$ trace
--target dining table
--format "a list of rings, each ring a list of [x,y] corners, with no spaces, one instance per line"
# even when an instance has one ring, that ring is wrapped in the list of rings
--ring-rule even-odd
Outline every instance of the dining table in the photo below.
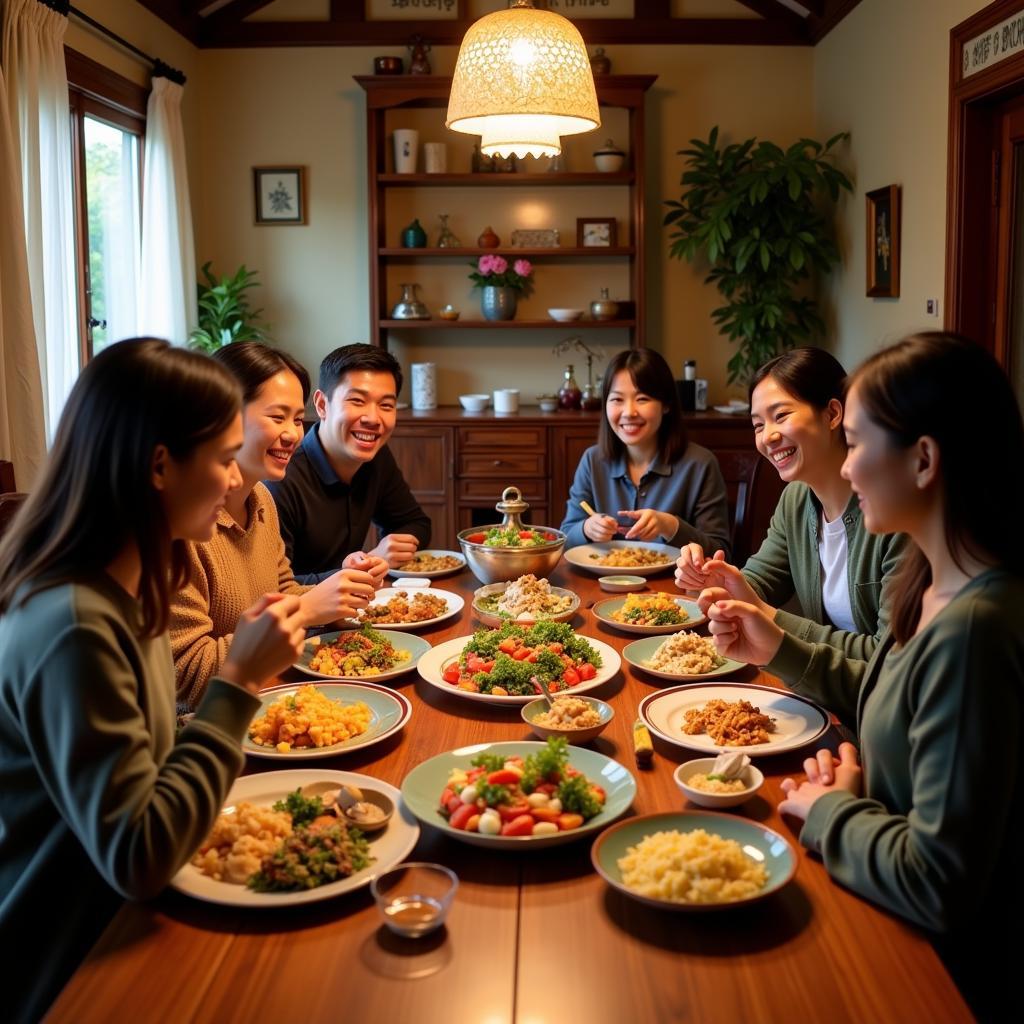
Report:
[[[719,1021],[942,1022],[974,1019],[925,932],[834,882],[819,858],[799,845],[799,822],[780,816],[781,781],[799,775],[812,746],[755,759],[766,780],[754,799],[728,811],[775,830],[792,842],[798,867],[790,883],[758,902],[699,911],[669,911],[646,905],[608,885],[591,865],[592,836],[548,848],[490,849],[459,842],[426,823],[409,860],[439,862],[455,871],[461,883],[444,927],[418,939],[400,938],[385,927],[368,887],[302,906],[240,908],[201,901],[169,888],[151,902],[124,904],[55,1002],[46,1019],[53,1022],[160,1021],[326,1021],[335,1019],[426,1024],[540,1024]],[[437,754],[477,744],[535,739],[516,707],[494,707],[429,684],[415,670],[387,681],[411,701],[413,712],[403,730],[370,747],[300,765],[359,772],[399,787],[408,772]],[[672,778],[677,764],[699,755],[655,738],[653,763],[643,770],[634,761],[633,728],[641,699],[670,684],[624,662],[619,672],[590,694],[611,703],[615,717],[590,747],[631,769],[638,787],[628,816],[691,809]],[[596,574],[572,567],[563,558],[549,577],[552,584],[574,591],[582,599],[571,624],[583,636],[599,639],[619,652],[636,637],[597,620],[593,605],[605,598]],[[430,582],[435,592],[460,594],[466,604],[457,616],[421,633],[433,646],[483,628],[471,610],[478,579],[465,570]],[[779,679],[748,665],[729,680],[781,687]],[[294,762],[248,757],[247,774],[297,767]],[[648,578],[649,590],[677,594],[669,570]],[[833,724],[819,745],[836,747],[840,739]],[[301,679],[294,669],[277,682]]]

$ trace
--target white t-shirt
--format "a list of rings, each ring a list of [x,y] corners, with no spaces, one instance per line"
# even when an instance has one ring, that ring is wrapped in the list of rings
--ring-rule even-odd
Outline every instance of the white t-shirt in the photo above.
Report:
[[[847,568],[848,552],[846,529],[842,514],[832,523],[825,521],[822,514],[822,528],[819,535],[819,556],[823,572],[822,587],[823,608],[832,624],[842,630],[857,632],[851,607]]]

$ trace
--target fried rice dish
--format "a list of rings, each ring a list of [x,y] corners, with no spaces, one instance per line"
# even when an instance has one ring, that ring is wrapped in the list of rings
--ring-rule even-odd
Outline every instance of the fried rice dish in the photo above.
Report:
[[[684,716],[683,732],[688,735],[706,734],[719,746],[746,746],[770,742],[770,733],[776,730],[775,719],[761,712],[759,708],[744,700],[730,702],[720,699],[712,699],[700,708],[687,710]]]

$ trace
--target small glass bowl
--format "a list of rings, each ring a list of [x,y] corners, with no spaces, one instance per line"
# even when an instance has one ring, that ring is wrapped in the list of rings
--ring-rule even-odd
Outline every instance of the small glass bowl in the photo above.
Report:
[[[442,865],[424,862],[408,862],[396,866],[374,877],[369,886],[385,925],[396,934],[409,938],[418,938],[430,933],[444,924],[459,883],[456,874]]]

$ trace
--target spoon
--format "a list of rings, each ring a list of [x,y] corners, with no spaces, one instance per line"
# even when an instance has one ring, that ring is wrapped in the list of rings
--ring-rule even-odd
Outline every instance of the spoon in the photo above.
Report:
[[[533,678],[536,680],[541,689],[550,709],[553,705],[554,699],[546,683],[542,677],[536,674]]]

